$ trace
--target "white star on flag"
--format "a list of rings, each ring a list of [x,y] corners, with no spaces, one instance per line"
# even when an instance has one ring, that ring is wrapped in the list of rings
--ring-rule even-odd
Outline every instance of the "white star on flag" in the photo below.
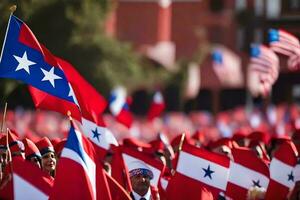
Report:
[[[22,57],[21,57],[14,55],[13,55],[14,57],[18,62],[19,63],[16,69],[14,70],[16,71],[20,71],[18,70],[24,69],[29,75],[30,73],[29,68],[32,64],[33,65],[37,63],[30,61],[27,57],[27,52],[25,51]]]
[[[68,83],[70,90],[68,96],[68,97],[72,97],[75,103],[79,108],[80,110],[80,107],[78,101],[76,97],[73,89],[70,83]]]
[[[53,67],[49,70],[51,71],[47,71],[42,68],[41,69],[44,75],[43,79],[40,81],[49,81],[54,88],[55,88],[55,80],[58,79],[63,79],[55,74],[54,73],[54,67]]]

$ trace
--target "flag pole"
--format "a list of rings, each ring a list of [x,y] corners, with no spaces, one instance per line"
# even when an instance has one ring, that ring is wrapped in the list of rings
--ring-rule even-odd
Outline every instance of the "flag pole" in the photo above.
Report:
[[[2,134],[3,132],[4,124],[6,119],[7,107],[7,102],[5,102],[4,113],[3,111],[3,116],[1,124],[1,130],[0,128]]]
[[[6,135],[6,143],[8,155],[7,157],[7,161],[9,164],[12,160],[12,157],[11,152],[9,147],[8,134],[10,133],[11,134],[10,130],[11,129],[7,128]]]
[[[179,152],[182,150],[183,142],[184,144],[185,136],[187,134],[183,133],[182,134],[181,139],[179,145],[179,149],[178,147]]]
[[[1,63],[2,59],[4,48],[6,41],[7,36],[10,23],[11,17],[17,8],[17,7],[18,6],[14,5],[9,8],[10,10],[10,14],[7,27],[6,30],[4,39],[2,48],[0,56],[0,61]]]

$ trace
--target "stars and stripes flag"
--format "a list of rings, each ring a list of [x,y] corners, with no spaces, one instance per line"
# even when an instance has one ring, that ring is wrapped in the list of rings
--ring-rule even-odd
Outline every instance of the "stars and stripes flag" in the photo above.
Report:
[[[129,109],[129,104],[128,106],[126,90],[124,87],[119,86],[112,90],[109,100],[109,108],[112,114],[116,119],[119,122],[124,125],[128,128],[130,128],[132,124],[133,120],[132,114],[131,113]]]
[[[294,54],[299,54],[300,48],[300,44],[298,38],[284,30],[280,29],[270,29],[268,33],[269,44],[270,44],[271,49],[278,53],[288,56],[290,56]]]
[[[11,15],[9,19],[7,30],[1,54],[0,63],[0,77],[5,78],[10,78],[22,81],[39,89],[47,93],[72,103],[76,104],[75,99],[71,96],[68,95],[72,89],[63,71],[52,54],[47,49],[41,45],[27,25],[22,21],[13,15]]]
[[[270,46],[272,50],[278,53],[283,55],[288,56],[289,59],[287,65],[288,63],[288,68],[293,71],[294,71],[300,68],[300,43],[298,38],[290,33],[284,30],[280,29],[270,29],[268,33],[268,37]]]
[[[264,90],[263,96],[269,93],[271,89],[272,86],[278,78],[279,72],[279,59],[277,55],[269,48],[263,45],[259,44],[252,44],[250,49],[250,53],[249,74],[250,72],[252,76],[258,76],[260,82]]]
[[[277,199],[286,199],[288,194],[293,188],[295,184],[295,167],[297,163],[297,158],[298,154],[297,150],[295,146],[291,141],[287,141],[280,145],[273,157],[270,164],[270,182],[266,192],[265,198],[266,200]]]
[[[230,162],[230,171],[226,193],[227,196],[234,199],[247,199],[247,194],[248,190],[252,187],[257,187],[267,189],[269,182],[269,169],[267,165],[259,158],[257,156],[254,151],[247,148],[241,148],[232,148],[233,161]]]
[[[240,87],[243,83],[243,75],[241,69],[241,58],[236,54],[229,49],[223,46],[219,45],[217,45],[217,46],[213,48],[212,55],[212,65],[213,69],[216,74],[222,85],[232,87]]]
[[[202,148],[198,148],[189,144],[185,143],[183,146],[179,156],[175,174],[168,183],[167,190],[168,197],[171,199],[201,199],[202,191],[198,189],[202,187],[210,191],[216,200],[219,197],[220,193],[224,193],[226,190],[228,180],[229,172],[229,167],[230,161],[228,157],[208,151]]]

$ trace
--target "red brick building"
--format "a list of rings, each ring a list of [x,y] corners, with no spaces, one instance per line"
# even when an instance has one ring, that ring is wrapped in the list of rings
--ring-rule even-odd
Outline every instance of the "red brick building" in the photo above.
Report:
[[[204,42],[219,43],[224,45],[236,52],[242,57],[243,61],[242,69],[246,72],[249,43],[256,42],[266,43],[266,37],[268,29],[272,27],[278,28],[279,27],[283,28],[300,37],[300,31],[299,23],[300,15],[300,4],[299,0],[116,0],[116,8],[109,19],[107,25],[107,32],[118,39],[124,41],[131,42],[136,50],[159,62],[163,65],[172,69],[172,66],[175,61],[182,58],[190,59],[194,57],[198,49]],[[286,100],[291,93],[292,87],[299,82],[295,74],[287,73],[284,64],[281,66],[283,73],[274,87],[280,89],[274,92],[275,98],[282,96],[287,98],[279,98],[277,101]],[[208,58],[201,67],[201,88],[206,88],[210,89],[221,87],[211,68],[211,62]],[[282,94],[283,88],[290,92],[290,94]],[[207,34],[203,38],[203,29]],[[240,95],[245,97],[245,91]]]

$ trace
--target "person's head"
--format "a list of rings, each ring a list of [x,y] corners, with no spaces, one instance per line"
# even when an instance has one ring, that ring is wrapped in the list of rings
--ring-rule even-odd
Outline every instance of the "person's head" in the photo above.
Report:
[[[151,170],[144,162],[135,160],[137,161],[132,161],[128,166],[129,174],[133,191],[140,195],[140,196],[144,196],[148,191],[150,187],[150,181],[153,177],[153,174]]]
[[[41,155],[38,148],[37,147],[32,141],[26,138],[22,140],[24,141],[23,142],[25,147],[25,158],[26,160],[31,162],[40,168],[41,168]]]
[[[41,162],[43,171],[45,171],[48,173],[52,176],[54,176],[55,171],[56,167],[56,158],[53,146],[50,141],[46,136],[39,141],[36,144],[40,151],[42,157]]]

